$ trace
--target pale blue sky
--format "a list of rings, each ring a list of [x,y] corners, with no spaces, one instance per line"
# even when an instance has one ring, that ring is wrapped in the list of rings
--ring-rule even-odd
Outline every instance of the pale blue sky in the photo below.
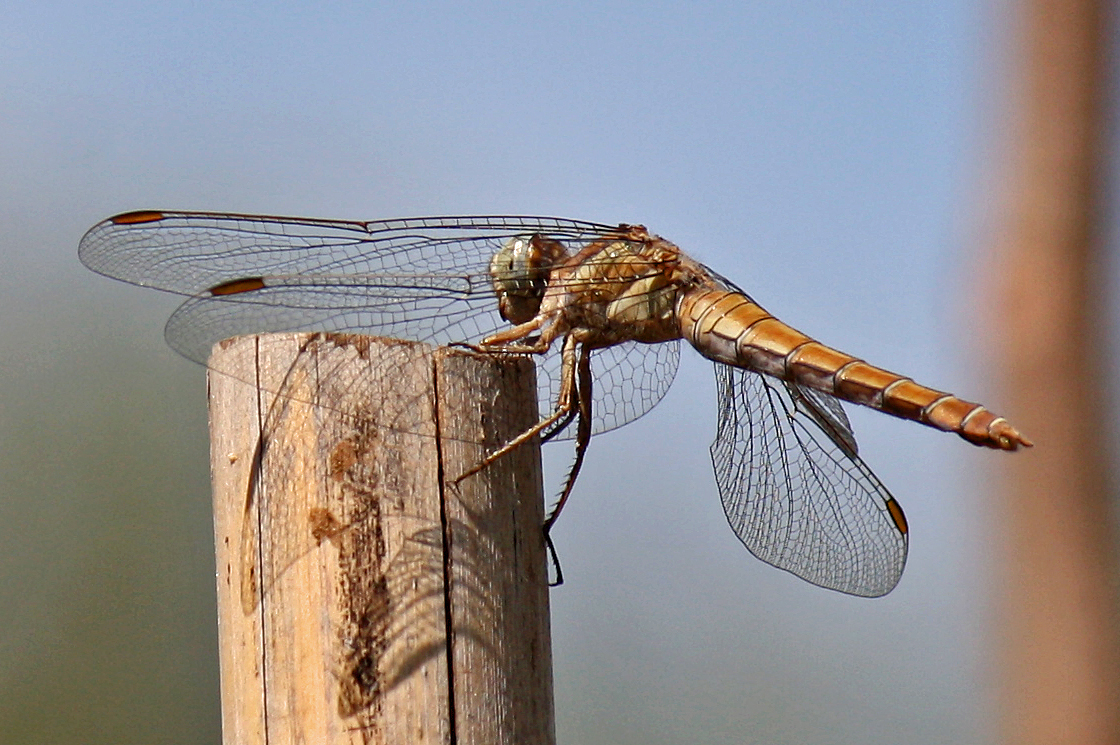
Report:
[[[29,742],[149,742],[157,736],[113,720],[145,710],[152,732],[215,741],[217,716],[203,374],[162,346],[161,329],[175,299],[109,282],[82,269],[74,253],[83,230],[112,213],[141,208],[200,209],[362,219],[444,213],[526,213],[645,224],[734,280],[777,315],[829,344],[969,398],[991,398],[972,355],[981,344],[970,321],[979,220],[989,206],[983,176],[992,154],[997,19],[977,3],[949,2],[501,3],[34,3],[0,3],[0,306],[6,361],[0,398],[0,586],[0,603],[19,609],[0,623],[0,725]],[[996,518],[974,476],[991,460],[959,440],[878,414],[852,414],[865,458],[905,506],[913,532],[910,562],[898,590],[880,601],[857,600],[816,588],[752,559],[725,525],[708,460],[715,410],[711,366],[688,353],[674,389],[652,415],[594,441],[582,479],[555,533],[568,584],[552,593],[558,727],[561,743],[981,743],[990,736],[986,544]],[[546,457],[555,470],[570,453],[558,444]],[[90,722],[101,722],[104,738],[88,739]]]

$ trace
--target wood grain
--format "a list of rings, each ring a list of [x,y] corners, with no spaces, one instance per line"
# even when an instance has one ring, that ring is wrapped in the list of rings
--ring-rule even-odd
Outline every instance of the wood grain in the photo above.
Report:
[[[457,484],[456,478],[492,449],[531,425],[536,417],[535,385],[529,361],[428,348],[419,344],[357,336],[293,334],[238,338],[218,345],[211,360],[210,387],[224,733],[226,743],[550,743],[554,742],[546,566],[542,532],[543,506],[538,444],[534,442]]]

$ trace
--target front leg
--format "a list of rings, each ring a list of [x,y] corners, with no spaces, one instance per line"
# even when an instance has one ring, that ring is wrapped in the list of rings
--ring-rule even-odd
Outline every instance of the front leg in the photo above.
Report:
[[[477,345],[464,342],[454,342],[450,346],[468,349],[481,354],[508,353],[513,354],[543,354],[550,349],[555,333],[538,333],[544,324],[544,319],[539,315],[529,321],[494,333],[486,337]]]
[[[528,321],[494,333],[484,338],[479,346],[484,351],[506,351],[512,349],[523,349],[530,352],[539,353],[547,351],[555,334],[540,333],[532,342],[528,341],[544,324],[544,319],[540,314]]]

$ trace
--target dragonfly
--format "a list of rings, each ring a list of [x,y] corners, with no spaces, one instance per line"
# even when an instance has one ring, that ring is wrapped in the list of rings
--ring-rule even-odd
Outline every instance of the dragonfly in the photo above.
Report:
[[[168,344],[187,357],[205,365],[214,343],[242,334],[302,331],[358,333],[469,347],[482,352],[532,355],[541,360],[539,423],[485,458],[464,479],[534,437],[575,440],[575,459],[545,527],[546,536],[573,489],[591,437],[642,417],[663,398],[676,373],[682,339],[715,363],[718,412],[716,437],[710,448],[718,491],[731,529],[752,555],[818,586],[871,598],[889,593],[902,577],[910,533],[902,507],[863,461],[841,400],[957,434],[974,445],[1009,451],[1033,445],[1016,427],[981,405],[926,386],[820,343],[774,317],[732,282],[641,225],[526,216],[457,216],[355,221],[201,212],[137,211],[110,217],[91,228],[80,241],[79,258],[91,270],[122,281],[187,296],[164,327]]]

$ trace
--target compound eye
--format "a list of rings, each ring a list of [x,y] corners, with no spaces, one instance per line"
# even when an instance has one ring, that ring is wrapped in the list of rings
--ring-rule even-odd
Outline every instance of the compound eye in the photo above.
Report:
[[[513,324],[523,323],[533,318],[538,312],[547,282],[548,268],[542,265],[540,254],[534,249],[531,237],[514,237],[505,242],[491,258],[489,270],[493,287],[499,303],[499,311],[504,319]]]

